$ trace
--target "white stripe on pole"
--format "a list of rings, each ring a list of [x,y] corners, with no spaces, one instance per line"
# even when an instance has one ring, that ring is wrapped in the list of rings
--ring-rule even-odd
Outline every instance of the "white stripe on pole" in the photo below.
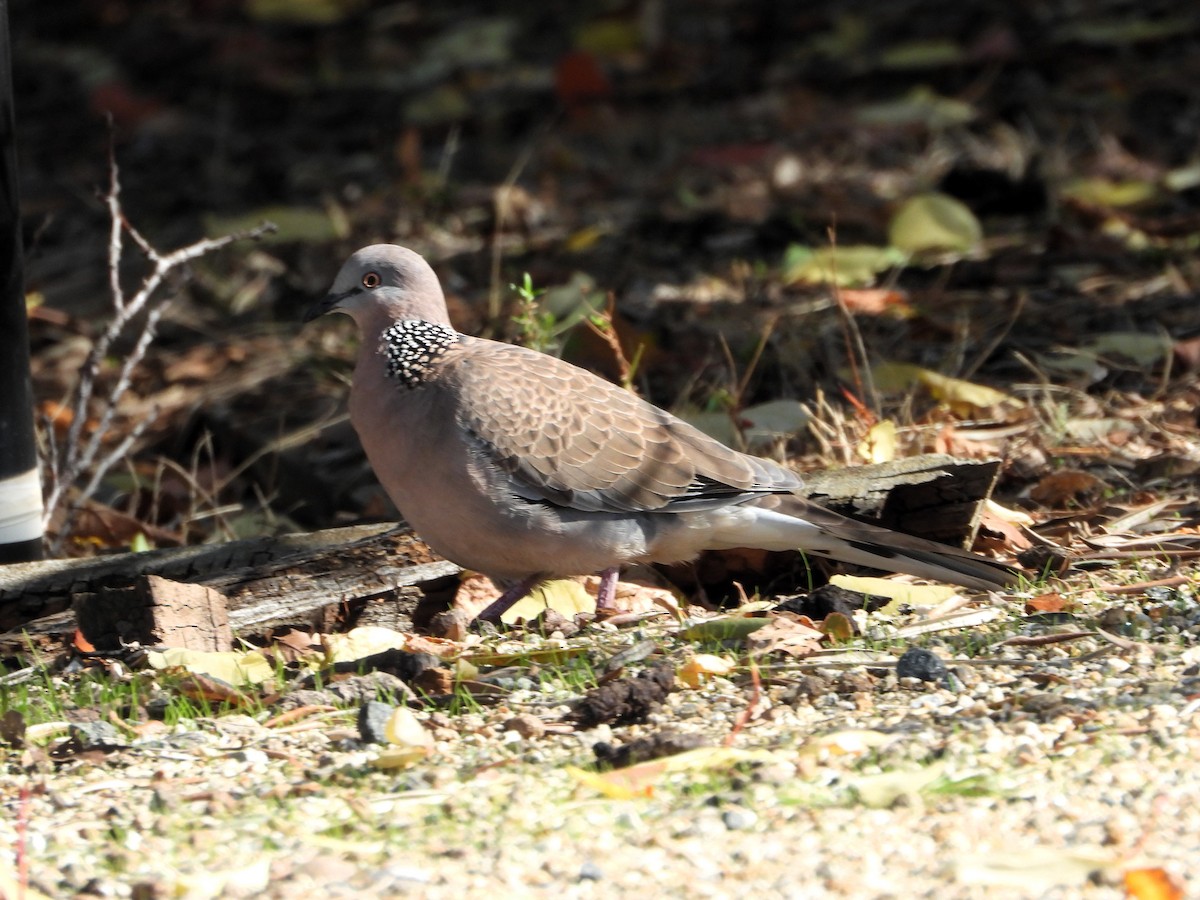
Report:
[[[38,539],[43,536],[42,520],[43,512],[42,491],[36,468],[0,481],[0,545]]]

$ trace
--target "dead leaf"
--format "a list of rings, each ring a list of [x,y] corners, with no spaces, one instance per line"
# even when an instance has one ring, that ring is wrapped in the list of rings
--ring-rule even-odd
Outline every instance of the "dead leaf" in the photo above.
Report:
[[[1072,604],[1060,594],[1054,593],[1048,593],[1028,599],[1025,604],[1025,610],[1027,614],[1064,611]]]
[[[846,756],[857,758],[897,740],[897,736],[870,729],[845,729],[808,738],[799,749],[799,755],[823,763],[837,757]]]
[[[871,368],[876,387],[887,393],[898,393],[906,391],[919,384],[924,387],[934,399],[947,405],[955,415],[964,418],[989,416],[996,417],[1004,411],[1022,408],[1024,404],[1014,397],[996,389],[943,375],[925,368],[905,363],[883,362]]]
[[[1124,877],[1124,885],[1128,895],[1136,900],[1181,900],[1184,896],[1183,890],[1161,867],[1133,869],[1126,871]]]
[[[932,192],[912,197],[903,203],[891,221],[888,232],[890,245],[906,252],[914,254],[939,251],[967,252],[976,247],[983,238],[982,226],[969,207],[957,199],[941,193]]]
[[[181,648],[169,648],[159,651],[148,651],[146,659],[151,668],[162,670],[181,669],[196,675],[213,677],[231,686],[256,685],[265,683],[275,678],[275,669],[261,651],[228,651],[222,652],[189,650]]]
[[[785,284],[835,284],[842,287],[871,285],[879,273],[905,264],[907,255],[895,248],[864,245],[855,245],[813,248],[795,244],[788,247],[783,262],[782,278]]]
[[[860,107],[854,114],[854,118],[860,123],[879,126],[898,127],[913,125],[923,125],[931,129],[940,129],[968,123],[978,115],[969,102],[940,95],[932,89],[920,84],[903,96],[893,100]]]
[[[375,767],[385,769],[406,768],[431,755],[434,747],[434,737],[416,717],[412,710],[405,706],[398,706],[392,713],[385,726],[385,735],[389,743],[372,762]]]
[[[699,688],[707,676],[727,676],[736,669],[736,664],[728,659],[710,654],[694,654],[676,670],[676,676],[691,688]]]
[[[1096,875],[1117,868],[1121,861],[1113,851],[1099,848],[1014,847],[1002,851],[964,855],[957,860],[955,867],[956,878],[961,884],[1013,887],[1026,896],[1039,896],[1059,886],[1083,887],[1092,882]]]
[[[359,626],[343,634],[335,633],[321,635],[326,660],[329,664],[353,662],[375,654],[395,649],[407,650],[409,635],[381,626]]]
[[[745,750],[723,747],[704,747],[603,773],[592,772],[572,766],[565,767],[565,771],[578,782],[597,791],[606,797],[625,800],[653,797],[656,784],[671,773],[725,771],[744,763],[779,762],[782,757],[778,754],[761,750]]]
[[[984,546],[988,549],[1001,549],[1016,552],[1028,549],[1032,546],[1032,542],[1026,534],[1015,524],[1003,515],[992,509],[990,505],[985,505],[980,517],[980,538],[986,538],[990,535],[994,535],[1001,540],[990,539],[984,541]]]
[[[241,706],[249,704],[249,698],[227,681],[204,674],[191,674],[176,682],[174,687],[177,692],[188,699],[217,703],[226,703]]]
[[[914,771],[910,770],[898,770],[869,775],[857,776],[847,779],[847,783],[857,794],[861,802],[868,807],[879,808],[887,808],[893,806],[900,798],[916,795],[943,776],[946,763],[938,762]]]
[[[837,575],[830,579],[830,583],[843,588],[860,593],[891,598],[892,602],[882,608],[886,611],[894,611],[894,607],[903,604],[914,606],[934,606],[944,602],[958,592],[956,588],[946,585],[920,585],[889,579],[866,576]]]
[[[877,464],[891,461],[896,458],[897,444],[897,434],[895,422],[885,419],[874,424],[856,447],[856,451],[859,457],[868,463]]]
[[[94,653],[96,649],[77,627],[72,636],[71,643],[74,649],[82,653]]]
[[[851,619],[841,612],[834,612],[827,615],[820,626],[820,631],[836,641],[844,641],[852,639],[856,634],[856,629]]]
[[[852,313],[864,315],[881,315],[889,312],[904,318],[911,317],[915,313],[908,301],[908,296],[906,292],[894,289],[882,288],[843,288],[840,292],[840,301]]]
[[[819,650],[826,637],[820,630],[801,623],[790,617],[781,615],[768,616],[766,625],[747,637],[745,641],[748,651],[752,654],[761,654],[779,652],[798,658],[807,657]]]
[[[1071,504],[1084,504],[1098,496],[1108,486],[1099,478],[1089,473],[1072,469],[1065,469],[1045,475],[1030,492],[1031,498],[1048,507],[1061,508]]]

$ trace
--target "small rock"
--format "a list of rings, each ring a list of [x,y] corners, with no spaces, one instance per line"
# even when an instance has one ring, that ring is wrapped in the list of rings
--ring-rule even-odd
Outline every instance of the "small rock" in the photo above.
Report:
[[[947,670],[942,660],[929,650],[914,647],[907,650],[897,661],[896,672],[898,678],[910,677],[929,682],[936,682],[945,678]]]
[[[804,675],[799,678],[794,686],[786,692],[784,699],[792,705],[803,702],[809,702],[830,692],[831,688],[830,683],[825,679],[816,675]]]
[[[117,728],[109,722],[101,721],[94,722],[72,723],[70,730],[71,739],[75,742],[77,750],[83,751],[95,749],[103,750],[126,746],[127,742]]]
[[[326,691],[335,698],[335,703],[350,704],[378,699],[382,697],[392,700],[416,703],[417,698],[415,693],[401,676],[385,671],[371,671],[361,675],[352,675],[330,683]]]
[[[855,672],[847,672],[841,676],[833,686],[836,693],[849,694],[873,691],[874,681],[867,673]]]
[[[756,814],[751,810],[741,807],[733,807],[724,811],[722,815],[722,820],[728,830],[744,830],[751,827],[757,822],[758,818]]]
[[[365,742],[370,743],[387,744],[386,728],[395,706],[381,702],[372,700],[366,702],[360,707],[358,719],[358,728],[361,739]]]
[[[472,616],[463,609],[455,607],[438,613],[431,618],[427,626],[427,631],[433,636],[456,641],[461,641],[471,632]]]
[[[579,881],[600,881],[603,877],[603,871],[593,862],[589,860],[583,863],[580,868],[578,878]]]
[[[539,717],[529,714],[520,714],[509,719],[502,725],[502,731],[510,731],[515,732],[525,739],[533,739],[540,738],[545,732],[545,724]]]
[[[256,748],[248,747],[236,751],[230,755],[233,760],[252,765],[264,766],[269,763],[270,757],[263,751]]]

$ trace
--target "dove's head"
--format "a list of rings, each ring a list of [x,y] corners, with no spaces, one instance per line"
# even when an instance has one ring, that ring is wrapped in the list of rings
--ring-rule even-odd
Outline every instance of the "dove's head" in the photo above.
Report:
[[[364,332],[376,328],[381,329],[399,320],[420,320],[450,325],[443,293],[436,274],[420,255],[404,247],[377,243],[358,250],[344,264],[338,273],[328,294],[309,309],[304,317],[306,322],[330,312],[339,312],[352,316]]]

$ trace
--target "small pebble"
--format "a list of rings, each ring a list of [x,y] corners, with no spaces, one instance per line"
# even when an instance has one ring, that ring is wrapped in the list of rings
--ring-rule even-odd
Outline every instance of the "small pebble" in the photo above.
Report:
[[[539,717],[529,714],[523,714],[512,717],[503,723],[502,731],[514,732],[526,739],[535,739],[541,737],[545,732],[545,724]]]
[[[361,739],[367,743],[373,743],[384,744],[388,743],[386,732],[387,724],[395,708],[390,704],[372,700],[365,703],[360,707],[358,719],[358,728]]]
[[[935,682],[943,679],[946,675],[947,670],[943,662],[937,655],[926,649],[913,647],[907,650],[897,661],[896,672],[898,678],[910,677],[929,682]]]
[[[234,760],[252,765],[266,766],[269,762],[271,758],[263,751],[257,748],[247,747],[234,752],[230,757]]]
[[[732,807],[722,812],[722,820],[726,828],[730,830],[743,830],[752,827],[758,820],[758,816],[752,811],[743,807]]]
[[[128,743],[118,729],[109,722],[98,721],[96,722],[72,723],[70,731],[71,737],[78,745],[78,750],[104,749],[124,746]]]

